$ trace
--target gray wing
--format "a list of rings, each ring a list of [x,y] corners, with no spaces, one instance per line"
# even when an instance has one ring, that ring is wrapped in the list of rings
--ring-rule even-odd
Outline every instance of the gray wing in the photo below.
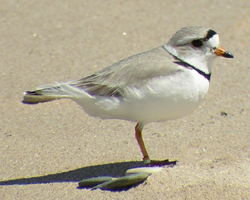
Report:
[[[142,87],[146,84],[153,78],[161,76],[168,76],[172,74],[176,73],[183,68],[175,62],[177,60],[172,56],[162,47],[157,47],[157,48],[135,55],[120,61],[93,74],[89,76],[83,78],[79,80],[70,82],[69,84],[83,89],[87,92],[92,95],[105,96],[122,96],[128,87],[133,87],[138,88]]]

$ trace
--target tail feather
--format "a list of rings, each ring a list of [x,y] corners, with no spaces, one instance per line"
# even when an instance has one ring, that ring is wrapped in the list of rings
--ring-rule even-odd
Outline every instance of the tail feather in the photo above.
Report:
[[[22,103],[35,104],[40,102],[44,102],[51,101],[56,99],[65,98],[69,98],[73,97],[73,94],[74,90],[72,90],[72,86],[68,85],[67,83],[63,83],[63,84],[58,83],[56,84],[49,84],[40,86],[36,89],[31,91],[26,91],[24,94]]]

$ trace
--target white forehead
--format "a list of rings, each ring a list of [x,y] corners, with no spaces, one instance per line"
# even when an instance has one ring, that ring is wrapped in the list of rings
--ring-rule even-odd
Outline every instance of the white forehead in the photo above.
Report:
[[[219,39],[219,35],[218,34],[214,34],[216,35],[212,35],[214,36],[210,38],[209,37],[208,44],[209,42],[212,47],[216,47],[216,49],[219,45],[220,44]]]

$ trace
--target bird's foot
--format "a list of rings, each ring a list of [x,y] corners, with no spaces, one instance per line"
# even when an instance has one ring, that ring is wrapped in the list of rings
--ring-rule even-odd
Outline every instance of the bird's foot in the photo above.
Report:
[[[178,162],[177,160],[171,161],[168,160],[170,159],[162,160],[152,160],[148,157],[144,158],[143,159],[144,163],[148,166],[168,166],[172,167],[172,166],[176,165],[177,161]]]

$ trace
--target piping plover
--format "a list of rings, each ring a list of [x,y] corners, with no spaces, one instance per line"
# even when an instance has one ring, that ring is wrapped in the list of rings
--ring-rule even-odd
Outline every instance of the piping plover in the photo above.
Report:
[[[142,130],[145,125],[151,122],[157,122],[176,119],[191,113],[198,107],[208,92],[210,79],[212,72],[212,65],[214,60],[219,56],[227,58],[233,58],[232,54],[224,49],[220,46],[218,34],[213,30],[209,28],[198,26],[191,26],[183,28],[176,32],[170,40],[162,46],[135,55],[122,60],[91,75],[78,80],[61,83],[56,83],[39,86],[34,90],[24,92],[23,103],[36,103],[50,101],[55,99],[66,98],[71,99],[81,106],[89,115],[106,119],[120,119],[132,121],[137,123],[135,127],[135,135],[143,155],[143,159],[146,164],[153,165],[169,164],[168,160],[161,162],[155,162],[150,159],[146,150],[142,137]]]

